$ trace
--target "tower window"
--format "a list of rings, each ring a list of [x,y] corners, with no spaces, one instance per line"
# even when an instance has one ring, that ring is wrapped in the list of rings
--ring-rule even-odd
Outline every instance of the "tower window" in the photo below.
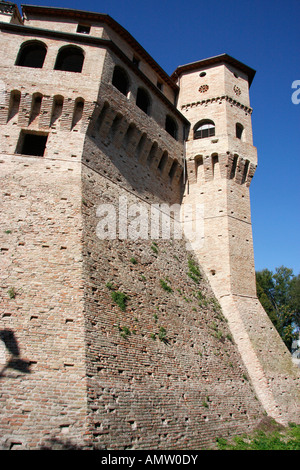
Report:
[[[166,116],[165,127],[165,129],[173,138],[177,139],[177,124],[175,120],[171,117],[170,116]]]
[[[43,66],[47,50],[47,49],[44,43],[37,41],[31,41],[31,42],[23,44],[20,49],[15,65],[26,67],[38,68],[42,68]]]
[[[209,120],[205,120],[203,121],[199,121],[194,128],[194,139],[199,139],[208,137],[215,136],[215,125],[213,121]]]
[[[124,69],[118,66],[115,66],[112,79],[112,83],[120,92],[126,96],[127,96],[129,88],[129,81],[128,76]]]
[[[83,34],[89,34],[90,32],[91,27],[88,25],[86,25],[78,24],[77,28],[77,32]]]
[[[18,145],[16,153],[19,153],[24,155],[39,156],[43,156],[45,151],[48,135],[47,133],[41,133],[29,132],[21,131]]]
[[[82,49],[77,47],[71,46],[67,46],[60,49],[57,57],[54,69],[64,71],[75,72],[80,73],[82,70],[84,58],[84,54]]]
[[[140,63],[140,59],[138,57],[134,56],[133,57],[132,62],[134,62],[132,63],[138,67]]]
[[[150,110],[150,99],[148,94],[144,89],[140,88],[139,88],[137,92],[136,105],[141,109],[147,114],[149,114]]]
[[[157,81],[157,87],[161,92],[163,89],[163,83],[159,81]]]
[[[244,128],[241,124],[237,123],[236,126],[236,137],[240,139],[242,139]]]

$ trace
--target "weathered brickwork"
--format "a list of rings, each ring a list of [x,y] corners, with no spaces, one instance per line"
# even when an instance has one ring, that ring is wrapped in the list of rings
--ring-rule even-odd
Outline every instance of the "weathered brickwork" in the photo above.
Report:
[[[226,55],[178,68],[170,78],[131,36],[109,16],[63,9],[23,6],[23,20],[14,4],[0,3],[0,25],[2,50],[0,120],[1,216],[0,234],[1,280],[0,341],[0,446],[4,449],[198,449],[214,447],[216,437],[227,437],[254,429],[266,413],[281,422],[296,421],[299,414],[299,371],[292,365],[289,354],[256,298],[249,189],[257,165],[256,150],[253,146],[249,94],[253,71]],[[144,237],[130,238],[131,218],[125,235],[116,224],[116,237],[99,237],[100,207],[108,203],[120,222],[130,206],[150,216],[154,204],[172,205],[183,212],[189,204],[204,208],[200,246],[183,237],[150,237],[151,225],[139,227]],[[83,59],[81,71],[63,70],[57,59],[70,45]],[[45,52],[42,66],[23,65],[21,58],[25,46],[38,43]],[[198,137],[203,119],[214,121],[214,135]],[[84,34],[78,32],[78,25],[91,26]],[[123,83],[115,72],[122,69]]]

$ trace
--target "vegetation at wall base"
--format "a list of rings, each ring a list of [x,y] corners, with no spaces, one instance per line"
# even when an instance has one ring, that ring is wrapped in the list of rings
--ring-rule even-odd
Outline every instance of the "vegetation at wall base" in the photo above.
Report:
[[[264,309],[289,350],[291,350],[293,340],[298,337],[300,328],[300,274],[295,276],[292,269],[282,266],[275,269],[275,273],[267,269],[256,272],[257,296]]]
[[[263,451],[270,450],[300,450],[300,425],[293,423],[289,423],[288,427],[284,427],[275,422],[275,421],[271,419],[259,429],[249,435],[243,435],[234,437],[232,440],[228,441],[223,438],[217,438],[216,441],[218,450],[259,450]]]

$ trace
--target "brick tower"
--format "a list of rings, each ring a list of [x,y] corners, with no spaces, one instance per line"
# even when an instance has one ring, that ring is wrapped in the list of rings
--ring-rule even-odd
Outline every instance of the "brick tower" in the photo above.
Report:
[[[268,413],[280,421],[286,422],[292,404],[293,410],[291,414],[297,416],[298,410],[297,399],[298,393],[294,384],[298,373],[290,362],[290,355],[257,299],[252,234],[249,187],[257,165],[257,152],[253,145],[249,89],[256,71],[225,54],[178,67],[172,76],[180,86],[178,107],[191,124],[186,146],[187,183],[182,208],[188,205],[195,208],[197,203],[204,209],[194,217],[203,217],[199,222],[200,235],[191,241],[192,245],[222,307],[258,394]]]

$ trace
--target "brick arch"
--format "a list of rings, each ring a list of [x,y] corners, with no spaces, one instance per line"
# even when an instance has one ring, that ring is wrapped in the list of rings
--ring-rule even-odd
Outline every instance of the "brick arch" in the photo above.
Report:
[[[15,65],[19,66],[35,68],[42,68],[44,63],[45,58],[47,53],[47,47],[45,43],[41,41],[37,40],[30,40],[32,41],[27,41],[22,44],[19,50],[15,64]]]

